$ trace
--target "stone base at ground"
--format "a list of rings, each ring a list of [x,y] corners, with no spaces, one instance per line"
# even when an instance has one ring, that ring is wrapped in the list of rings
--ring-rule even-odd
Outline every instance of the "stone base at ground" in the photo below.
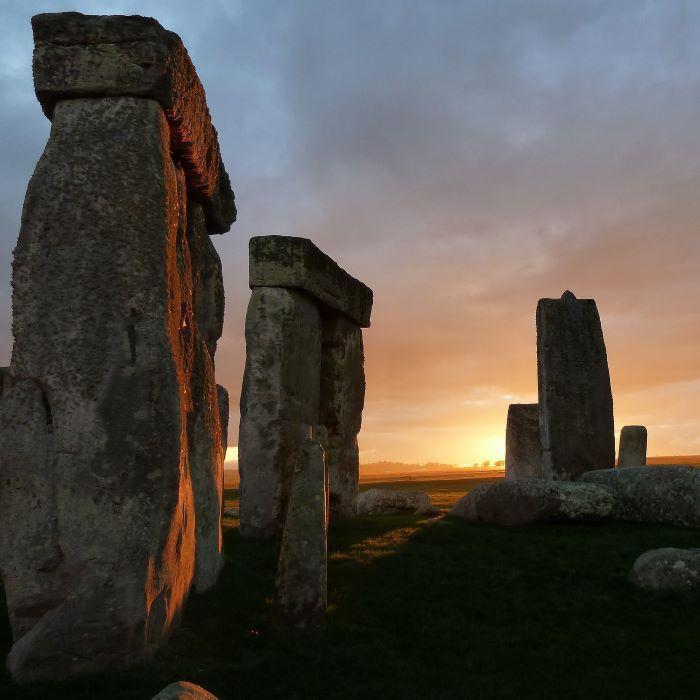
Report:
[[[638,587],[653,591],[684,591],[700,589],[700,549],[662,548],[645,552],[635,562],[629,576],[630,582]]]
[[[197,685],[187,682],[181,681],[169,685],[152,698],[152,700],[219,700],[216,696]]]
[[[630,467],[622,469],[597,470],[583,474],[577,483],[597,484],[611,488],[615,492],[616,500],[615,519],[631,522],[664,523],[690,527],[700,527],[700,469],[689,466],[658,465],[646,467]]]
[[[379,489],[371,489],[358,494],[356,506],[358,515],[395,514],[408,512],[423,515],[434,515],[428,494],[421,492],[402,492]]]
[[[460,500],[449,514],[469,521],[508,526],[513,526],[540,523],[555,523],[578,522],[591,523],[611,519],[616,502],[612,489],[584,484],[531,479],[496,482],[492,484],[478,486]]]

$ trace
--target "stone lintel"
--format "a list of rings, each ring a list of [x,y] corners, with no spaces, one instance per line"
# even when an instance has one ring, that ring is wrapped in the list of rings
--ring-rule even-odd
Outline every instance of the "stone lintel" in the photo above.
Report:
[[[208,232],[225,233],[236,219],[235,199],[221,157],[216,129],[212,124],[203,87],[181,39],[174,33],[166,30],[154,19],[140,16],[104,16],[67,12],[38,14],[32,18],[35,45],[33,61],[35,92],[46,116],[52,120],[55,105],[60,100],[87,97],[105,97],[126,96],[153,99],[161,104],[171,129],[171,149],[184,168],[190,196],[200,201],[205,209]]]
[[[371,289],[350,275],[307,238],[274,235],[252,237],[249,244],[249,283],[251,288],[267,286],[294,288],[305,292],[332,309],[342,314],[361,327],[369,327],[373,300],[373,293]]]

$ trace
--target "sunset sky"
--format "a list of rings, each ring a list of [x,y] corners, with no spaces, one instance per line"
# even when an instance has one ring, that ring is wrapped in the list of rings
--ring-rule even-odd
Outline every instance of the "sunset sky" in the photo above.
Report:
[[[225,330],[217,355],[217,375],[231,395],[230,442],[236,445],[239,395],[244,361],[243,325],[247,301],[247,241],[253,234],[305,235],[375,291],[372,327],[365,332],[367,395],[360,443],[362,461],[465,462],[503,459],[505,420],[508,403],[536,401],[535,306],[541,296],[559,297],[567,287],[580,297],[595,297],[602,317],[613,385],[616,431],[626,424],[647,424],[651,454],[700,454],[700,3],[692,1],[494,0],[451,2],[297,0],[166,2],[0,2],[0,151],[0,364],[10,363],[10,267],[26,185],[47,138],[50,126],[32,93],[30,15],[42,11],[78,10],[88,13],[149,14],[182,37],[203,81],[240,212],[231,232],[214,238],[224,265],[227,300]]]

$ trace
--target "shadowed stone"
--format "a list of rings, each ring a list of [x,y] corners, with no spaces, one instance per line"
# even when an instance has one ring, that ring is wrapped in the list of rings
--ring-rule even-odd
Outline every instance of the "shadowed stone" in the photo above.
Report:
[[[285,520],[276,576],[273,606],[273,625],[278,632],[318,632],[324,630],[327,599],[327,553],[328,493],[327,474],[322,446],[323,436],[307,436],[300,443]]]
[[[578,299],[568,290],[560,299],[540,299],[537,309],[537,352],[541,441],[543,453],[543,476],[548,479],[573,480],[586,470],[613,468],[615,452],[612,397],[605,345],[597,307],[593,299]]]
[[[643,426],[624,426],[621,431],[620,436],[618,460],[618,467],[642,466],[646,466],[647,446],[647,429]]]
[[[0,397],[2,396],[6,379],[9,377],[9,367],[0,367]]]
[[[508,411],[506,432],[505,479],[530,478],[542,478],[542,450],[540,438],[539,413],[539,404],[510,404]]]
[[[104,97],[127,96],[153,99],[160,103],[168,120],[173,154],[184,166],[189,193],[204,204],[209,232],[222,233],[228,230],[236,217],[234,198],[220,155],[217,133],[211,122],[203,87],[185,48],[177,34],[165,30],[155,19],[138,16],[98,16],[69,12],[40,14],[32,18],[35,45],[33,71],[36,94],[47,117],[53,120],[55,107],[60,100],[84,97]]]
[[[317,248],[310,240],[298,237],[278,236],[251,237],[249,245],[249,280],[251,288],[260,287],[284,287],[302,290],[327,306],[342,314],[361,327],[369,327],[373,298],[372,290],[361,282],[351,276],[329,257]]]
[[[52,679],[126,665],[150,656],[175,625],[193,578],[195,551],[194,502],[188,464],[187,417],[191,408],[190,371],[193,361],[193,310],[186,218],[185,176],[170,158],[170,128],[157,101],[118,96],[116,98],[63,100],[55,106],[50,139],[29,183],[13,265],[13,349],[8,386],[0,402],[0,514],[0,563],[15,642],[6,664],[17,682]]]
[[[615,517],[620,520],[632,522],[665,523],[691,527],[700,527],[700,469],[690,466],[664,465],[655,465],[644,467],[627,467],[623,469],[598,470],[585,473],[580,478],[579,482],[602,485],[614,489],[617,501]]]
[[[331,519],[334,521],[354,516],[359,478],[359,451],[357,439],[361,426],[365,392],[364,358],[362,332],[358,326],[345,318],[336,314],[326,314],[323,318],[320,421],[328,430],[328,441],[326,446],[326,460],[329,478]]]
[[[597,522],[611,519],[615,505],[615,495],[612,489],[595,485],[566,482],[556,482],[539,479],[524,479],[495,482],[491,484],[478,486],[461,499],[453,508],[450,514],[472,522],[479,522],[507,526],[515,526],[540,523]]]
[[[239,441],[240,498],[241,518],[240,532],[242,537],[271,537],[281,530],[300,444],[301,427],[319,423],[322,328],[319,312],[314,302],[302,293],[289,289],[269,287],[253,288],[246,318],[246,363],[242,390]]]
[[[217,696],[214,695],[197,685],[187,682],[180,681],[169,685],[152,698],[152,700],[218,700]]]
[[[652,591],[687,591],[700,588],[700,549],[661,548],[643,553],[637,558],[629,575],[630,582],[637,587]]]
[[[229,397],[228,392],[222,385],[217,385],[217,396],[218,400],[220,421],[222,437],[222,442],[224,454],[226,453],[228,442],[229,407]]]

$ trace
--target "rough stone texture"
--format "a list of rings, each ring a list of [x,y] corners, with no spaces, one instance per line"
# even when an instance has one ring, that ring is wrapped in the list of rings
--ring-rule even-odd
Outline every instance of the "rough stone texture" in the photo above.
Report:
[[[459,499],[449,512],[449,515],[457,517],[473,523],[479,522],[478,509],[478,503],[481,497],[490,487],[492,483],[482,483],[471,489],[466,495]]]
[[[341,520],[354,515],[359,481],[359,451],[357,437],[361,427],[365,390],[364,360],[362,332],[357,325],[336,314],[326,314],[323,318],[320,421],[328,430],[328,442],[326,446],[326,460],[329,477],[331,521]]]
[[[309,436],[307,430],[307,436],[302,438],[294,471],[292,489],[286,514],[276,576],[273,606],[273,625],[278,632],[319,632],[325,627],[327,596],[327,539],[328,517],[328,485],[322,440]]]
[[[180,681],[169,685],[152,698],[152,700],[219,700],[216,696],[197,685],[187,682]]]
[[[0,367],[0,397],[2,397],[5,385],[5,381],[9,376],[9,367]]]
[[[507,526],[515,526],[540,523],[556,523],[577,522],[592,523],[611,519],[615,505],[615,496],[612,489],[595,485],[532,479],[522,479],[496,482],[484,488],[474,489],[456,504],[450,514],[472,521]]]
[[[645,552],[637,558],[629,575],[630,582],[636,586],[650,591],[686,591],[700,588],[700,549],[661,548]]]
[[[313,301],[300,292],[281,288],[261,287],[253,290],[248,308],[245,330],[246,342],[246,361],[241,398],[241,413],[239,437],[239,456],[241,521],[240,532],[242,537],[271,537],[281,530],[300,443],[301,426],[319,425],[320,381],[322,330],[319,312]]]
[[[188,464],[187,417],[192,408],[189,384],[194,355],[194,324],[183,173],[171,161],[169,126],[158,103],[150,99],[120,98],[62,100],[55,106],[50,139],[29,184],[13,266],[13,351],[8,386],[0,402],[0,563],[15,642],[6,663],[16,681],[52,679],[124,665],[148,657],[169,633],[177,619],[193,578],[195,553],[194,501]]]
[[[229,406],[229,397],[228,392],[222,385],[217,385],[217,394],[222,438],[222,444],[224,453],[225,455],[228,443]]]
[[[155,19],[136,16],[98,16],[70,12],[35,15],[32,20],[35,43],[33,70],[36,94],[46,115],[52,120],[56,104],[61,100],[83,97],[128,96],[154,99],[162,106],[170,125],[171,146],[175,158],[183,164],[190,195],[200,199],[205,209],[210,233],[222,233],[228,230],[236,217],[234,197],[228,176],[221,160],[217,134],[211,122],[204,90],[183,44],[177,35],[165,30]]]
[[[647,453],[647,429],[643,426],[624,426],[621,431],[620,436],[618,460],[618,467],[645,466]]]
[[[342,314],[361,327],[369,327],[373,298],[372,290],[361,282],[351,276],[329,257],[317,248],[310,240],[298,237],[278,236],[251,237],[249,245],[249,280],[251,288],[260,287],[284,287],[302,290],[329,307]]]
[[[647,467],[629,467],[622,469],[598,470],[583,474],[578,482],[602,485],[612,488],[616,494],[617,504],[614,516],[620,520],[634,522],[665,523],[691,527],[700,527],[700,469],[689,466],[665,465],[656,465]]]
[[[612,397],[605,345],[598,311],[594,299],[578,299],[568,290],[560,299],[540,299],[537,309],[537,354],[541,440],[543,452],[543,477],[557,480],[573,480],[587,470],[613,468],[615,461],[615,450]]]
[[[358,515],[395,514],[408,511],[417,514],[433,514],[428,494],[421,492],[402,492],[379,489],[370,489],[358,494],[356,507]]]
[[[510,404],[508,411],[506,432],[505,479],[530,478],[542,478],[542,450],[540,438],[539,415],[539,404]]]

